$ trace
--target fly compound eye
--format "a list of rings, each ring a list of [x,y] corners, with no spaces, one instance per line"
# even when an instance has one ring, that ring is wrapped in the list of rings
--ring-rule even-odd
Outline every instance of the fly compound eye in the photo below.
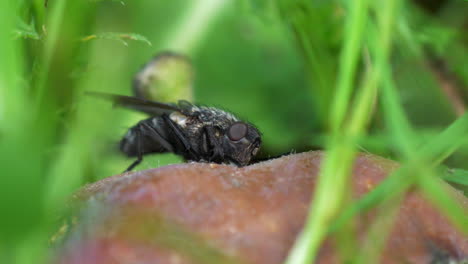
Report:
[[[238,141],[245,137],[247,133],[247,125],[244,123],[238,122],[240,123],[235,123],[230,126],[228,132],[228,136],[230,140],[234,141]]]

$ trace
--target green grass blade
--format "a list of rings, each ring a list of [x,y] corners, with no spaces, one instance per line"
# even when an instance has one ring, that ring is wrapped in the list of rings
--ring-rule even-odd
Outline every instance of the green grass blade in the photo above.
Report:
[[[349,4],[349,16],[345,25],[345,43],[340,57],[339,66],[340,64],[339,76],[337,81],[336,96],[331,110],[330,125],[332,131],[339,130],[342,125],[347,113],[354,84],[354,77],[355,75],[363,38],[365,28],[368,16],[367,14],[369,1],[365,0],[360,0]]]
[[[437,165],[444,161],[449,156],[462,145],[466,142],[465,138],[468,133],[468,113],[466,113],[460,117],[439,135],[429,142],[431,144],[425,144],[422,148],[421,154],[426,158],[430,160],[434,165]]]
[[[431,174],[426,174],[418,180],[418,185],[425,195],[427,199],[431,201],[442,212],[447,217],[466,235],[468,235],[468,212],[467,208],[462,206],[461,195],[460,197],[456,197],[453,192],[453,189],[449,188],[446,183]]]
[[[144,36],[139,34],[133,33],[126,33],[106,32],[102,32],[104,33],[100,33],[87,36],[81,39],[85,42],[94,39],[103,39],[119,41],[120,42],[126,46],[128,46],[127,40],[138,41],[142,42],[148,45],[148,46],[152,46],[152,43]]]
[[[362,131],[366,123],[365,110],[370,107],[376,87],[375,82],[370,82],[362,88],[357,100],[351,124],[342,133],[339,128],[342,127],[353,85],[354,76],[359,54],[364,27],[367,17],[367,1],[356,1],[350,8],[350,13],[347,24],[347,35],[341,58],[341,67],[340,76],[337,86],[337,92],[332,119],[332,129],[333,133],[328,154],[324,161],[320,176],[314,196],[314,206],[311,208],[304,228],[286,261],[287,264],[310,263],[315,259],[318,249],[326,234],[326,228],[339,209],[346,194],[346,183],[354,158],[353,142]],[[335,194],[332,198],[329,194],[332,189]]]
[[[468,186],[468,172],[467,170],[459,169],[448,169],[447,172],[441,177],[446,181],[462,185]]]
[[[348,209],[343,212],[332,228],[334,230],[346,222],[360,212],[367,211],[389,197],[389,193],[401,193],[408,188],[413,180],[409,174],[411,170],[408,164],[403,164],[402,167],[393,173],[373,190],[358,201]],[[464,137],[468,128],[468,122],[464,115],[457,120],[444,131],[429,141],[418,152],[417,156],[422,157],[435,167],[438,163],[442,161],[440,153],[444,153],[444,157],[451,154],[464,143]],[[456,169],[450,171],[454,172],[442,177],[445,179],[468,184],[468,172]],[[452,152],[444,151],[449,148]]]
[[[36,112],[40,112],[43,106],[45,97],[47,92],[47,82],[53,56],[56,50],[58,43],[61,26],[64,24],[62,22],[65,11],[67,0],[54,0],[48,7],[49,12],[47,16],[48,20],[46,26],[47,35],[45,38],[41,60],[40,66],[40,73],[35,84],[36,92],[35,101]]]
[[[0,82],[0,149],[1,171],[0,184],[1,188],[0,197],[0,262],[9,263],[28,264],[33,260],[37,263],[42,263],[46,255],[45,237],[37,232],[43,225],[43,206],[42,202],[43,190],[43,175],[41,174],[43,167],[38,158],[42,154],[41,143],[44,135],[38,131],[32,136],[30,131],[36,131],[32,124],[31,115],[24,107],[31,105],[25,68],[27,57],[25,53],[25,46],[23,40],[13,37],[16,29],[17,14],[21,12],[19,3],[15,1],[0,1],[0,16],[3,20],[0,24]]]

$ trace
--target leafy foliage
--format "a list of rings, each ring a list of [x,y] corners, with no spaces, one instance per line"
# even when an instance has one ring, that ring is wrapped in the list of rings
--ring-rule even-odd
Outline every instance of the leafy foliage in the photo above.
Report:
[[[0,1],[0,139],[0,158],[2,165],[0,208],[0,263],[37,263],[47,259],[46,241],[67,197],[83,184],[121,172],[131,162],[115,152],[115,144],[127,129],[143,116],[112,108],[105,103],[84,97],[84,91],[98,91],[122,94],[131,94],[131,80],[140,67],[158,52],[170,50],[190,56],[195,68],[194,97],[198,103],[222,106],[255,123],[264,134],[263,157],[313,149],[327,149],[329,154],[324,166],[317,192],[317,205],[311,212],[304,232],[288,260],[289,264],[310,263],[326,235],[351,232],[345,228],[355,215],[385,202],[389,209],[398,207],[399,198],[411,187],[420,188],[459,226],[466,231],[466,217],[445,194],[441,178],[466,190],[468,164],[466,100],[468,96],[468,43],[466,27],[467,1],[448,0],[434,13],[410,1],[330,1],[282,0],[244,1],[238,4],[209,1],[78,1],[52,0],[45,8],[43,0],[27,1]],[[346,201],[348,176],[357,150],[376,153],[399,161],[403,166],[377,188],[358,201]],[[170,154],[148,158],[140,169],[160,166],[181,161]],[[367,257],[351,255],[344,258],[363,261]],[[450,169],[444,174],[438,168],[442,163]]]
[[[126,46],[128,46],[128,43],[124,40],[129,40],[140,41],[145,43],[150,46],[152,45],[150,41],[145,37],[141,35],[133,33],[122,33],[108,32],[104,32],[106,33],[102,33],[90,35],[83,38],[82,37],[82,41],[89,41],[93,39],[102,39],[115,40],[119,41]]]

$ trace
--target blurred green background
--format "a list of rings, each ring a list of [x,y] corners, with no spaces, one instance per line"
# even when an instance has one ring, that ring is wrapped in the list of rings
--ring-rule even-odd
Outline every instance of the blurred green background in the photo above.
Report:
[[[233,1],[210,0],[196,1],[148,1],[49,0],[46,8],[43,0],[3,1],[0,5],[0,137],[1,190],[0,197],[0,263],[37,263],[30,260],[48,256],[43,242],[68,196],[83,184],[120,173],[133,161],[116,152],[116,145],[127,129],[145,116],[124,109],[112,108],[111,103],[84,96],[85,90],[130,95],[133,76],[156,54],[168,50],[178,52],[191,58],[195,72],[194,99],[196,103],[217,106],[231,111],[256,125],[263,134],[262,157],[266,158],[294,152],[326,148],[333,129],[330,120],[331,105],[336,104],[337,83],[343,76],[343,49],[354,29],[348,25],[349,14],[356,3],[352,1],[293,0]],[[394,48],[385,63],[392,71],[392,82],[399,92],[398,99],[415,134],[413,146],[422,147],[465,112],[468,93],[468,2],[460,0],[420,1],[393,1],[399,5],[386,21],[391,21],[392,33],[388,44]],[[381,103],[386,97],[373,97],[366,137],[362,134],[354,145],[359,151],[372,153],[401,161],[405,159],[389,128],[393,121],[385,118]],[[367,82],[365,78],[374,64],[374,50],[384,49],[373,37],[386,26],[377,22],[386,12],[380,7],[384,1],[368,2],[362,13],[369,22],[364,28],[362,45],[356,49],[356,77],[349,80],[350,87],[361,87]],[[463,141],[445,163],[447,167],[459,168],[458,183],[462,189],[466,179],[468,148],[465,138],[456,138]],[[137,170],[152,168],[182,161],[174,155],[164,154],[147,157]],[[345,120],[351,119],[351,106]],[[352,91],[348,101],[356,99]]]

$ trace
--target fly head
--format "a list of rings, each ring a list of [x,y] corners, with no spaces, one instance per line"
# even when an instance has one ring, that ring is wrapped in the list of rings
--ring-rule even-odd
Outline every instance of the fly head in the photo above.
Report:
[[[225,154],[225,158],[229,159],[232,162],[240,166],[248,165],[251,160],[257,153],[260,147],[261,143],[261,136],[258,130],[252,125],[248,123],[244,122],[234,122],[227,128],[224,134],[223,141],[223,147]]]

